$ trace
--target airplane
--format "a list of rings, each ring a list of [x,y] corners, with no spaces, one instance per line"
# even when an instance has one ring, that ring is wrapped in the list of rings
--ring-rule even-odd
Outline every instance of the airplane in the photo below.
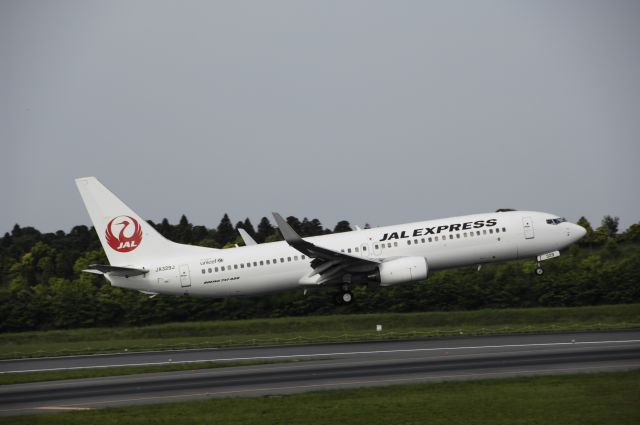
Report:
[[[94,177],[76,178],[77,186],[110,264],[106,265],[93,264],[85,271],[104,275],[112,286],[137,290],[151,296],[162,294],[218,298],[261,295],[275,292],[326,287],[335,288],[334,301],[338,304],[351,304],[354,299],[352,287],[365,284],[370,289],[393,286],[426,279],[428,274],[443,269],[530,258],[537,258],[536,274],[543,274],[541,262],[560,256],[561,250],[576,242],[586,234],[585,229],[556,215],[540,212],[500,209],[495,212],[462,216],[303,238],[277,213],[272,214],[285,241],[257,244],[244,232],[240,233],[247,243],[243,247],[220,249],[180,244],[165,239],[148,223],[135,213]]]

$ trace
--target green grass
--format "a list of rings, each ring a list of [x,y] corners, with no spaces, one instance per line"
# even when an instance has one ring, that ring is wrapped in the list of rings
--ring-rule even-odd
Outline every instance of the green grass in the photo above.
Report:
[[[275,397],[214,399],[210,400],[104,409],[99,410],[2,418],[4,424],[89,424],[93,425],[122,424],[230,424],[264,425],[277,424],[333,425],[338,424],[388,425],[423,424],[437,425],[474,424],[560,424],[564,425],[605,424],[640,424],[640,371],[606,373],[533,377],[381,387],[358,389],[324,391]]]
[[[570,308],[544,308],[412,313],[398,313],[296,317],[268,319],[175,323],[140,327],[94,328],[0,334],[0,358],[34,357],[41,356],[210,347],[218,347],[350,341],[384,339],[400,339],[508,333],[549,332],[636,328],[640,326],[640,304]],[[383,324],[383,332],[374,331],[377,324]]]
[[[162,365],[98,368],[91,368],[75,370],[35,372],[17,373],[0,375],[0,385],[5,385],[25,383],[71,379],[92,378],[161,372],[180,371],[242,366],[297,362],[302,360],[253,360],[229,362],[201,362],[185,364]]]

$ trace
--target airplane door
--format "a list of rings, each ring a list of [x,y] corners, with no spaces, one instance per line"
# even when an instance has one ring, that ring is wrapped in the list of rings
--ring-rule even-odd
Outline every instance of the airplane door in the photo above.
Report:
[[[522,218],[524,233],[525,239],[533,239],[534,237],[534,230],[531,217],[524,217]]]
[[[186,264],[179,266],[180,278],[181,287],[187,287],[191,286],[189,268],[190,267]]]

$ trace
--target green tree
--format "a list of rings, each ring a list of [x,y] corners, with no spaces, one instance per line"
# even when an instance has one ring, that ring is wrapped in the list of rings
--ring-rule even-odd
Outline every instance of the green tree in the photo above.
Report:
[[[352,230],[351,226],[349,222],[345,220],[341,221],[339,221],[336,225],[333,231],[335,233],[345,232],[352,231]]]
[[[618,233],[619,221],[619,217],[613,217],[609,215],[607,215],[603,217],[601,224],[604,227],[608,229],[609,236],[614,236]]]
[[[305,216],[300,226],[301,228],[301,236],[313,236],[322,235],[324,232],[321,222],[317,219],[308,220]]]
[[[640,223],[635,223],[637,224],[632,224],[627,230],[624,235],[625,235],[625,240],[627,241],[636,242],[640,242]]]
[[[256,241],[260,243],[265,242],[267,238],[275,233],[275,228],[266,217],[262,217],[258,225],[256,236]]]
[[[587,217],[582,216],[577,222],[577,224],[584,228],[586,230],[586,234],[584,238],[580,240],[579,244],[586,245],[592,243],[594,231],[590,223],[586,218]]]
[[[175,242],[190,244],[193,240],[192,229],[192,224],[188,221],[187,217],[183,214],[176,229],[175,236]]]
[[[252,238],[255,238],[256,234],[256,232],[253,225],[248,217],[244,220],[242,227]]]
[[[171,226],[167,218],[164,218],[161,222],[161,223],[156,226],[154,226],[159,233],[163,236],[168,239],[173,240],[173,226]]]
[[[219,244],[223,246],[235,240],[236,236],[236,233],[228,216],[229,215],[225,213],[219,224],[217,228],[216,235],[216,240]]]
[[[296,233],[300,234],[301,232],[301,223],[299,219],[294,216],[290,216],[286,218],[287,223],[291,226]]]

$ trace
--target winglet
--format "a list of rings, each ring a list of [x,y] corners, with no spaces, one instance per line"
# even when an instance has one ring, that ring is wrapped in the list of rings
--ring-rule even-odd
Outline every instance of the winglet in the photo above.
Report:
[[[302,241],[302,239],[295,231],[277,212],[272,212],[273,216],[282,235],[286,241],[290,244],[294,244],[298,242]]]
[[[245,246],[256,245],[257,245],[257,243],[244,229],[240,228],[237,229],[241,236],[245,244]]]

